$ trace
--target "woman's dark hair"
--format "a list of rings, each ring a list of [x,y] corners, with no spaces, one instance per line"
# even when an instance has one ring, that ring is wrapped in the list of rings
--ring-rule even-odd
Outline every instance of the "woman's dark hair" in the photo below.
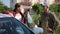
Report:
[[[16,12],[16,9],[22,5],[20,3],[16,3],[15,6],[14,12]]]

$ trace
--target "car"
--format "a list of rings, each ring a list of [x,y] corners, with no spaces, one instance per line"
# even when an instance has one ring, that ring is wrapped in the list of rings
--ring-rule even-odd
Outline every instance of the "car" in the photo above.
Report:
[[[13,17],[7,14],[0,14],[0,34],[34,34],[31,29],[30,29],[22,23]]]

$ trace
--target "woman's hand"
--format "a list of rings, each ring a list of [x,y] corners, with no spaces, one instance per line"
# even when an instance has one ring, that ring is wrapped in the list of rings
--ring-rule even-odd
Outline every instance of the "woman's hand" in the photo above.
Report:
[[[13,18],[14,17],[13,14],[14,13],[9,12],[9,16],[10,14]]]

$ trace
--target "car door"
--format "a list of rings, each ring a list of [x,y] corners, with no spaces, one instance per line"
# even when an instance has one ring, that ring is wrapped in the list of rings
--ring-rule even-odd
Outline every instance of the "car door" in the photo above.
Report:
[[[8,17],[4,18],[0,18],[0,34],[34,34],[32,31],[19,21],[16,19],[12,17]]]

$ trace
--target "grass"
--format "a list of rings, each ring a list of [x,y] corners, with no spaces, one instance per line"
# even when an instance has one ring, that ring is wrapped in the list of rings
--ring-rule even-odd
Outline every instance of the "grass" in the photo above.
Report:
[[[55,30],[53,34],[60,34],[60,26],[59,28]]]

